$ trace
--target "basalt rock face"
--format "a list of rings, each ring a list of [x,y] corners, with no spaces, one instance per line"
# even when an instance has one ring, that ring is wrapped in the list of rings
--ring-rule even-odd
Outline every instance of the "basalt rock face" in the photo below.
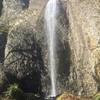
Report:
[[[40,1],[38,2],[37,0],[35,3],[36,5],[33,7],[27,8],[26,10],[21,8],[20,1],[15,1],[15,3],[10,0],[8,1],[4,1],[6,2],[5,4],[9,8],[5,8],[4,7],[5,11],[3,15],[4,16],[7,14],[7,22],[9,27],[7,39],[7,42],[5,50],[5,59],[3,69],[5,73],[10,84],[15,83],[19,84],[20,87],[26,92],[32,92],[40,94],[42,93],[41,80],[41,73],[43,69],[44,65],[42,56],[41,43],[41,37],[37,37],[36,24],[37,21],[44,6],[45,2],[43,3],[41,3],[41,7],[40,7],[37,5]],[[7,13],[7,12],[6,9],[8,9],[9,12]],[[23,2],[22,0],[21,4]],[[10,2],[11,4],[11,5],[9,4]],[[16,12],[15,14],[13,13]],[[40,34],[39,32],[38,34]]]
[[[99,68],[99,61],[100,61],[98,56],[100,52],[99,45],[100,45],[99,41],[100,37],[99,32],[100,23],[98,19],[100,14],[98,11],[99,11],[100,3],[98,0],[94,1],[90,0],[83,0],[85,1],[78,0],[74,0],[64,1],[62,0],[66,9],[67,6],[68,10],[66,10],[68,13],[71,32],[69,38],[69,42],[71,50],[71,58],[72,64],[70,68],[69,82],[68,83],[69,90],[73,91],[74,89],[74,92],[80,95],[91,95],[95,94],[98,90],[98,87],[100,83],[99,79],[99,75],[100,71],[98,70]]]
[[[58,89],[58,93],[62,92],[63,91],[68,90],[77,94],[82,95],[92,95],[96,93],[99,88],[98,87],[100,83],[100,48],[100,39],[100,33],[99,35],[100,27],[100,20],[99,22],[100,16],[99,18],[100,12],[100,4],[99,0],[64,0],[60,0],[62,1],[58,4],[59,6],[59,14],[57,18],[58,23],[57,26],[57,46],[56,44],[57,51],[58,57],[57,55],[58,69],[57,83]],[[16,1],[8,0],[3,0],[3,13],[0,20],[0,30],[2,33],[1,26],[1,21],[4,25],[4,30],[8,29],[7,30],[8,35],[6,35],[7,39],[7,45],[6,43],[6,39],[0,35],[2,39],[0,39],[0,40],[4,41],[4,44],[2,49],[3,53],[2,54],[0,49],[0,55],[2,55],[3,60],[5,60],[2,68],[6,75],[9,82],[10,83],[14,83],[14,82],[18,83],[23,90],[27,92],[31,92],[31,91],[36,93],[41,92],[39,93],[40,95],[42,91],[47,92],[48,92],[50,84],[50,78],[48,73],[48,69],[47,65],[48,61],[48,52],[46,38],[46,34],[44,30],[45,29],[44,22],[44,16],[45,8],[47,1],[48,0],[14,0]],[[0,81],[2,78],[0,74],[0,76]],[[3,86],[1,83],[0,87]]]
[[[45,94],[46,92],[48,93],[50,89],[50,77],[48,73],[49,73],[47,66],[48,58],[48,52],[46,38],[46,34],[44,28],[45,28],[44,23],[45,25],[44,18],[44,13],[45,11],[44,6],[45,6],[47,1],[46,0],[43,4],[42,1],[34,1],[35,5],[34,3],[33,8],[31,4],[30,4],[29,8],[25,10],[22,10],[16,17],[16,13],[15,15],[13,15],[14,20],[13,21],[10,17],[9,25],[10,27],[9,29],[7,42],[6,46],[5,53],[4,70],[8,79],[11,82],[9,83],[17,82],[21,87],[24,91],[30,91],[39,92],[43,91]],[[60,54],[56,56],[58,56],[57,59],[59,63],[58,64],[58,89],[59,91],[64,90],[65,90],[65,81],[67,80],[69,72],[70,71],[66,69],[69,69],[70,63],[70,49],[67,36],[68,35],[69,27],[69,23],[68,19],[64,10],[61,2],[58,3],[59,9],[58,21],[57,30],[57,53]],[[41,3],[41,7],[40,5]]]
[[[21,26],[21,31],[19,27],[18,26],[18,30],[14,31],[8,35],[8,39],[5,52],[7,53],[5,55],[4,70],[10,83],[12,83],[16,82],[16,83],[20,84],[20,85],[23,90],[27,92],[29,91],[30,92],[32,91],[36,92],[41,90],[38,90],[38,88],[41,89],[40,84],[41,86],[40,78],[41,80],[41,76],[40,76],[43,65],[42,57],[41,53],[41,49],[40,45],[35,38],[32,31],[26,27],[23,26],[23,29]],[[14,37],[13,35],[14,33]]]
[[[100,23],[98,19],[100,18],[100,13],[97,11],[100,11],[98,8],[100,7],[100,2],[97,0],[96,1],[88,0],[80,1],[82,0],[69,0],[68,4],[67,2],[68,9],[69,7],[68,13],[69,11],[69,21],[71,29],[70,39],[70,43],[72,59],[73,64],[72,65],[70,69],[70,71],[69,84],[72,89],[73,90],[79,94],[84,95],[91,95],[95,94],[98,90],[98,84],[100,84],[100,83],[95,80],[97,76],[96,73],[100,74],[100,70],[96,70],[96,68],[99,68],[99,63],[100,61],[98,56],[100,52],[99,45],[100,45],[99,40],[100,42],[100,33],[99,35],[100,27]]]

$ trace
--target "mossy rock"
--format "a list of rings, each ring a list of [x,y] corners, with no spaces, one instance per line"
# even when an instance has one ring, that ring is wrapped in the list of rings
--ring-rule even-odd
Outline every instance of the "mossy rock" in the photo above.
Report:
[[[100,100],[100,92],[98,93],[93,97],[94,99],[92,100]]]
[[[66,92],[61,95],[57,97],[57,100],[79,100],[77,97],[67,92]]]
[[[90,97],[83,97],[74,95],[68,92],[64,92],[62,95],[58,96],[56,100],[94,100]]]

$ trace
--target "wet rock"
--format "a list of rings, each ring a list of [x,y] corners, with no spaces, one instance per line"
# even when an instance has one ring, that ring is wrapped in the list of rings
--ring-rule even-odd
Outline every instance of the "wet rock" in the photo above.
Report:
[[[61,2],[58,0],[57,4],[58,6],[57,12],[58,14],[57,18],[56,35],[55,43],[56,45],[56,50],[57,54],[55,54],[56,63],[57,67],[56,65],[57,73],[57,90],[60,91],[56,94],[59,94],[61,91],[66,89],[66,81],[68,78],[70,69],[71,59],[70,60],[71,56],[70,51],[71,51],[70,49],[68,37],[70,29],[69,31],[69,26],[68,15],[67,17],[66,12],[64,8],[63,7],[62,2]],[[36,28],[38,33],[42,33],[40,34],[42,41],[42,47],[43,59],[45,67],[44,71],[45,73],[41,76],[43,77],[42,81],[42,85],[44,93],[46,93],[46,95],[51,95],[49,94],[50,92],[51,84],[50,79],[49,68],[48,64],[49,64],[48,58],[49,60],[49,54],[48,45],[46,41],[47,41],[47,36],[48,34],[45,29],[46,29],[46,25],[44,17],[45,10],[44,8],[43,13],[38,20],[37,25],[37,27]],[[39,34],[36,36],[39,37]]]

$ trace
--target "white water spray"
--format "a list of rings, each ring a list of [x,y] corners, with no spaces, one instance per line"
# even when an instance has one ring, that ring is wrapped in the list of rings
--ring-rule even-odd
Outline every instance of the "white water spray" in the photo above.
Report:
[[[55,97],[57,94],[57,90],[56,92],[57,86],[56,87],[57,73],[57,65],[55,60],[56,54],[56,46],[55,48],[56,44],[56,32],[57,18],[58,9],[57,4],[57,0],[49,0],[46,7],[45,14],[45,20],[46,30],[47,38],[49,53],[49,65],[48,65],[50,73],[51,83],[51,91],[50,95],[51,97]]]

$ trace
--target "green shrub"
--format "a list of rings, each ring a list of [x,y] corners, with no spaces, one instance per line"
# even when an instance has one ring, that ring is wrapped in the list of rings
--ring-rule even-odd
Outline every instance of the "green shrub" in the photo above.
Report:
[[[13,99],[18,100],[25,100],[24,94],[22,90],[20,89],[16,83],[11,85],[10,85],[7,90],[6,95],[7,96],[8,96]]]
[[[8,87],[6,92],[4,92],[4,94],[3,98],[7,98],[6,99],[2,99],[3,100],[43,100],[39,98],[41,97],[37,95],[36,95],[33,93],[24,93],[19,87],[16,83],[14,84],[12,84]],[[1,100],[1,99],[0,99],[0,100]]]
[[[94,96],[94,100],[100,100],[100,92],[98,93]]]

